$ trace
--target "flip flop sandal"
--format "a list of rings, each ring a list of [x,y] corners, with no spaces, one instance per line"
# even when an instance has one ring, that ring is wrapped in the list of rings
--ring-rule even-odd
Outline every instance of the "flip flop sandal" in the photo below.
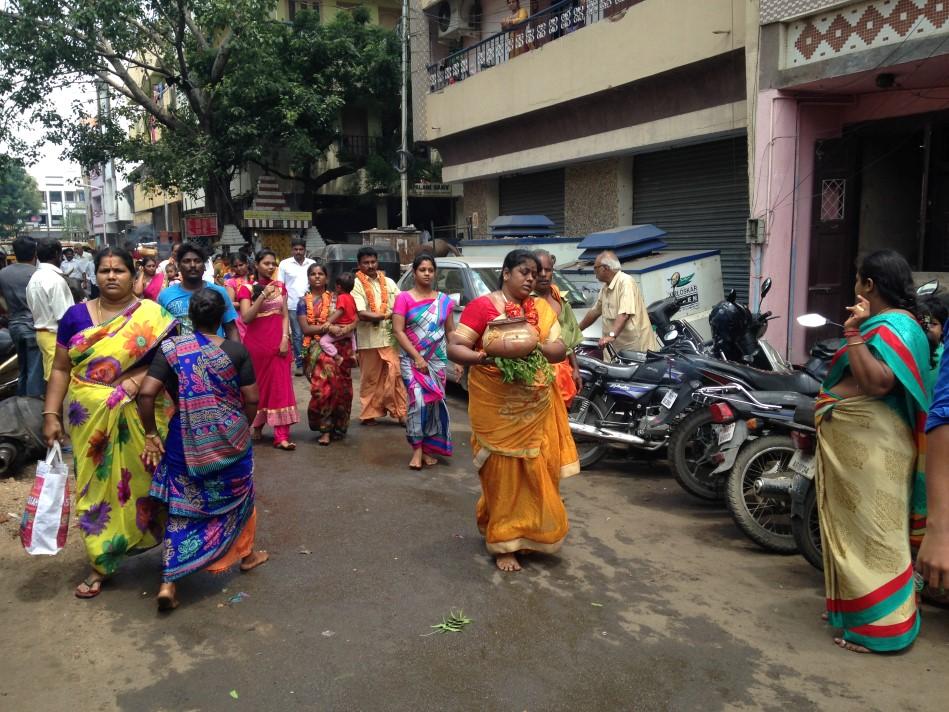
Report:
[[[276,449],[289,452],[290,451],[294,451],[296,448],[296,444],[288,441],[283,441],[280,443],[274,443],[273,447]]]
[[[87,578],[81,582],[74,591],[75,597],[82,599],[89,599],[94,598],[101,593],[102,585],[105,579],[98,579],[91,581]],[[88,590],[84,592],[78,588],[84,584]]]

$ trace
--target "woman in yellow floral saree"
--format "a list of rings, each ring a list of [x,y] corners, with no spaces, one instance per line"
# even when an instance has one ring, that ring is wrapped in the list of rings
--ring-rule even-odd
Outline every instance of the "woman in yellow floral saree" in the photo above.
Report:
[[[559,493],[559,480],[579,472],[578,454],[570,432],[565,405],[550,375],[538,371],[532,384],[505,382],[501,372],[481,350],[482,336],[492,319],[524,316],[540,335],[539,349],[548,362],[555,363],[564,359],[566,350],[560,338],[557,316],[545,302],[530,298],[538,268],[536,257],[524,250],[515,250],[505,257],[500,290],[472,301],[465,309],[449,345],[449,359],[470,367],[468,377],[469,405],[474,460],[481,481],[482,495],[477,504],[477,521],[489,552],[495,556],[498,569],[515,572],[521,568],[515,553],[529,551],[555,553],[560,548],[569,528],[566,512]]]
[[[77,488],[77,516],[93,573],[75,589],[77,597],[90,598],[99,594],[104,577],[114,574],[125,555],[154,546],[161,541],[164,517],[157,502],[148,496],[152,476],[141,462],[145,434],[134,400],[154,350],[177,324],[166,310],[151,300],[140,301],[133,295],[133,259],[126,250],[106,247],[94,257],[100,297],[71,307],[61,320],[57,334],[57,350],[47,392],[44,413],[44,434],[48,442],[63,439],[63,410],[75,453]],[[165,418],[160,426],[164,438],[167,422]]]

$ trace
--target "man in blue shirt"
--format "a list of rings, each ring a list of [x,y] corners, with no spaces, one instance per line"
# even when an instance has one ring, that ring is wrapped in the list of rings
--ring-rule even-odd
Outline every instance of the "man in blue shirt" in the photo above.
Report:
[[[201,248],[193,244],[183,243],[178,250],[177,261],[182,283],[168,287],[159,292],[158,303],[166,309],[177,319],[185,332],[193,331],[188,314],[191,295],[202,287],[215,290],[224,297],[226,306],[222,322],[222,328],[218,330],[218,335],[233,341],[240,341],[235,319],[239,318],[225,289],[215,284],[203,280],[205,268],[206,256]]]
[[[927,516],[926,532],[918,554],[916,568],[930,586],[930,590],[941,595],[949,585],[949,358],[944,357],[941,362],[926,426],[926,470]],[[944,328],[944,346],[949,340],[949,330]]]

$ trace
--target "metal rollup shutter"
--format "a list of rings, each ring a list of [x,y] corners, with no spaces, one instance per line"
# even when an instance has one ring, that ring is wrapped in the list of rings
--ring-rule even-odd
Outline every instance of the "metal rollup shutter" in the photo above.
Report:
[[[720,249],[725,291],[734,288],[742,301],[747,301],[749,282],[749,249],[746,243],[746,222],[749,215],[747,161],[747,146],[745,136],[634,156],[633,196],[634,222],[638,224],[651,223],[667,231],[665,239],[673,249]]]
[[[544,215],[553,222],[559,235],[564,233],[564,206],[565,202],[564,169],[553,170],[505,177],[501,177],[499,183],[499,211],[501,215]]]

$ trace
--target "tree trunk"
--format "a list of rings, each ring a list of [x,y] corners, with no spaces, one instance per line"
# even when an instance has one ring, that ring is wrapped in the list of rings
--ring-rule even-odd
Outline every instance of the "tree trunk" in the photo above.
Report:
[[[231,199],[230,192],[230,175],[214,176],[205,183],[205,211],[216,213],[219,229],[228,224],[234,224],[239,226],[240,218]]]

